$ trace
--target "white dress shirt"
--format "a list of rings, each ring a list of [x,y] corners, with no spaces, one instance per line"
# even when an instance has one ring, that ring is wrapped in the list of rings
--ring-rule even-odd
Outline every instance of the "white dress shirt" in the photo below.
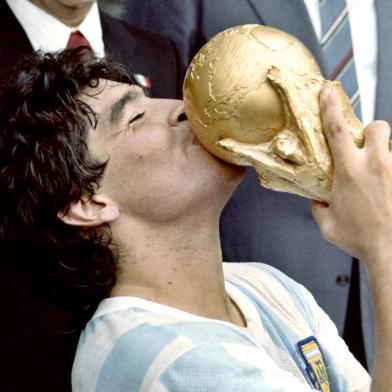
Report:
[[[374,119],[376,90],[377,82],[377,23],[375,5],[375,0],[346,0],[348,9],[352,39],[353,49],[358,83],[361,99],[362,120],[365,125]],[[320,40],[321,34],[321,24],[319,10],[319,0],[303,0],[306,6],[312,22],[316,35]]]
[[[65,48],[69,39],[71,32],[78,30],[83,34],[90,44],[95,53],[100,57],[104,57],[104,47],[101,23],[97,3],[95,2],[87,15],[79,26],[75,27],[69,27],[28,0],[6,0],[8,5],[23,28],[34,50],[42,50],[46,52],[57,51]]]

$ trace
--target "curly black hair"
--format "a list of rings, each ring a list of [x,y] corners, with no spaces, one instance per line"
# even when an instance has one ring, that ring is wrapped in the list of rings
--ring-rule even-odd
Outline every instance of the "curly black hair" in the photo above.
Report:
[[[3,266],[22,273],[36,283],[50,298],[63,305],[68,305],[80,313],[79,323],[84,323],[91,315],[99,301],[107,295],[114,284],[117,259],[115,248],[108,230],[80,229],[65,224],[57,217],[58,211],[65,211],[71,203],[79,200],[82,195],[92,196],[97,188],[106,165],[90,156],[86,143],[87,134],[97,123],[96,113],[79,98],[84,88],[97,86],[99,78],[133,84],[133,79],[124,67],[108,59],[99,59],[82,47],[55,53],[37,53],[25,59],[0,87],[0,252]]]

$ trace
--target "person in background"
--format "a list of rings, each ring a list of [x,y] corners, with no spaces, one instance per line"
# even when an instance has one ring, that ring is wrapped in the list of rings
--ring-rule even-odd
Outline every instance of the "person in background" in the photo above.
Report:
[[[365,125],[375,118],[392,122],[392,114],[389,104],[392,100],[391,55],[392,26],[389,21],[392,16],[392,3],[387,0],[303,0],[166,0],[145,0],[141,3],[131,0],[127,0],[124,19],[141,27],[169,35],[177,44],[180,50],[183,63],[187,65],[201,46],[217,33],[233,26],[252,23],[267,25],[284,30],[302,41],[312,52],[321,67],[326,78],[340,80],[351,100],[355,111]],[[325,241],[319,233],[310,215],[310,201],[288,194],[280,194],[260,187],[255,173],[251,169],[221,215],[221,236],[224,259],[228,261],[262,261],[270,263],[307,287],[333,320],[352,351],[362,364],[371,369],[373,362],[374,338],[372,308],[369,296],[368,279],[364,266],[353,260],[351,256]]]
[[[11,68],[17,64],[23,56],[36,50],[53,51],[80,45],[88,46],[99,56],[109,55],[130,68],[135,80],[145,89],[146,93],[154,97],[168,97],[175,98],[180,96],[183,71],[173,41],[162,35],[146,31],[114,18],[100,11],[95,0],[6,0],[0,2],[0,77],[7,78]],[[6,266],[7,255],[2,254],[2,262],[0,266],[0,292],[3,299],[1,306],[6,315],[1,324],[1,342],[3,357],[0,373],[1,390],[14,391],[70,391],[70,371],[78,336],[68,311],[58,306],[56,302],[52,304],[37,290],[36,285],[32,280],[20,275],[20,271]]]
[[[0,61],[0,75],[4,75],[13,66],[19,61],[21,56],[34,50],[55,51],[78,45],[86,45],[91,47],[98,56],[109,55],[130,68],[136,81],[154,97],[180,97],[183,77],[183,69],[180,64],[177,51],[172,41],[163,35],[146,31],[112,17],[100,11],[95,0],[6,0],[0,3],[0,52],[7,61]]]

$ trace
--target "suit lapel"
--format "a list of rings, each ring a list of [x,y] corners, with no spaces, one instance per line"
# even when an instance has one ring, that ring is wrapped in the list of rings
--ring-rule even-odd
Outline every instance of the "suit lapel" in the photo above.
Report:
[[[31,53],[33,49],[27,36],[23,29],[8,6],[5,1],[0,1],[0,33],[1,37],[0,44],[0,52],[3,57],[0,63],[0,72],[3,73],[18,62],[23,55]]]
[[[273,27],[283,30],[291,34],[303,42],[311,51],[323,70],[324,67],[322,54],[318,39],[315,33],[305,5],[304,6],[303,0],[247,0],[258,16],[259,16],[261,23]]]
[[[377,79],[376,102],[376,106],[375,119],[383,119],[392,124],[392,75],[391,71],[392,63],[392,51],[391,47],[392,35],[392,0],[375,0],[376,11],[377,15],[377,38],[378,42],[377,59]]]

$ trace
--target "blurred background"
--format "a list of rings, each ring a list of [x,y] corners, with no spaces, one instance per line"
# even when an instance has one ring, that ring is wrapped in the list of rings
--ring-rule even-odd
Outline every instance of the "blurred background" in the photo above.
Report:
[[[125,5],[124,7],[125,0],[98,0],[99,6],[100,4],[100,9],[105,12],[112,16],[117,18],[121,18],[121,16],[124,11]]]

